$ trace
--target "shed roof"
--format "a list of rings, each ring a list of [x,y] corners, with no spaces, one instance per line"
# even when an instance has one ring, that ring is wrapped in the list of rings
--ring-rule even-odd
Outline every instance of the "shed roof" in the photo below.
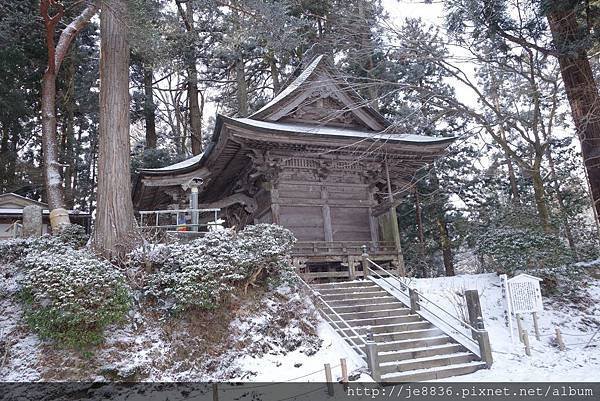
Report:
[[[4,194],[0,194],[0,207],[6,208],[23,207],[30,205],[37,205],[46,209],[49,206],[45,203],[41,202],[13,193],[6,193]]]

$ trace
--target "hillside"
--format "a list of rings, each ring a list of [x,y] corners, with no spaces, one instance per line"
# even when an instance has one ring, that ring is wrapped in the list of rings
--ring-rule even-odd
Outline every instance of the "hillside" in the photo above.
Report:
[[[131,313],[131,323],[109,327],[103,344],[90,353],[58,348],[51,341],[43,341],[29,329],[22,316],[23,312],[17,296],[19,270],[13,264],[4,264],[2,270],[4,279],[0,284],[2,316],[0,338],[2,361],[0,381],[105,381],[109,380],[142,381],[320,381],[324,380],[323,363],[331,363],[335,375],[339,375],[339,358],[346,357],[353,379],[369,380],[364,364],[318,314],[305,295],[286,286],[271,290],[257,289],[244,296],[236,296],[225,306],[216,311],[190,314],[181,319],[166,319],[159,314],[139,309]],[[533,348],[532,357],[526,356],[523,347],[516,338],[512,343],[504,319],[504,307],[499,278],[495,273],[426,279],[413,279],[412,283],[426,296],[444,305],[448,310],[461,309],[459,293],[467,289],[479,289],[486,327],[490,332],[494,361],[492,369],[448,380],[481,381],[577,381],[594,380],[590,372],[600,368],[600,334],[596,336],[600,321],[600,280],[589,275],[594,270],[586,268],[586,279],[582,281],[580,291],[569,297],[544,297],[544,311],[540,316],[541,341],[535,340],[531,322],[526,321]],[[559,351],[554,340],[554,327],[560,327],[568,350]]]

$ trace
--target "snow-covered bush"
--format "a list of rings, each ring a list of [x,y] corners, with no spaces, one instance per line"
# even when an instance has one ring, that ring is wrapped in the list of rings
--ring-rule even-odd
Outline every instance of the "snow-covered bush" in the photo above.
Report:
[[[497,228],[487,232],[480,237],[476,245],[477,253],[483,256],[489,267],[499,272],[512,272],[518,269],[544,268],[561,266],[573,260],[571,252],[562,240],[556,236],[532,229],[508,228]]]
[[[545,296],[570,296],[575,295],[581,290],[586,279],[585,269],[577,264],[570,264],[558,267],[550,268],[536,269],[528,273],[543,279],[541,286],[542,294]]]
[[[88,243],[89,235],[85,231],[84,227],[80,225],[76,224],[70,224],[63,227],[60,231],[57,236],[64,244],[71,246],[74,248],[80,248],[86,245],[87,241]]]
[[[186,244],[168,245],[168,252],[161,252],[163,260],[159,269],[151,279],[147,293],[165,302],[170,309],[181,310],[192,307],[196,307],[208,309],[218,307],[226,294],[238,286],[244,287],[244,292],[251,285],[263,278],[279,276],[282,272],[291,269],[289,255],[295,239],[290,231],[278,226],[267,224],[260,224],[247,227],[239,233],[229,230],[210,232],[203,237]]]
[[[4,240],[0,241],[0,262],[11,262],[24,256],[32,241],[28,239],[16,238],[18,239],[14,239]]]
[[[53,236],[47,234],[40,237],[23,238],[19,238],[0,241],[0,262],[9,262],[24,258],[31,252],[37,252],[57,248],[69,248],[78,249],[85,246],[89,237],[82,226],[75,224],[64,226],[58,234]]]
[[[29,252],[24,261],[26,269],[25,276],[22,282],[22,298],[26,306],[25,316],[30,327],[42,337],[56,340],[60,344],[79,348],[102,341],[102,331],[109,324],[117,322],[124,318],[129,308],[129,292],[122,274],[109,262],[98,259],[93,253],[84,249],[76,250],[67,246],[55,246],[48,249],[38,249]]]

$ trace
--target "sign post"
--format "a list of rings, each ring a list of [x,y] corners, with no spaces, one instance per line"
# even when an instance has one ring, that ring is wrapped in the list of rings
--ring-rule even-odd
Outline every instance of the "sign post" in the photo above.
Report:
[[[520,274],[508,280],[506,275],[502,275],[503,288],[506,292],[508,320],[511,338],[511,342],[513,341],[512,318],[512,314],[516,315],[519,331],[518,335],[521,339],[521,324],[520,320],[522,313],[532,313],[533,315],[536,337],[539,337],[539,330],[538,326],[537,313],[542,311],[543,307],[540,284],[543,279],[526,274]]]
[[[509,328],[511,343],[514,343],[513,333],[512,316],[512,311],[509,290],[508,288],[507,275],[503,273],[500,277],[502,281],[502,290],[504,294],[506,301],[506,312],[505,321]]]

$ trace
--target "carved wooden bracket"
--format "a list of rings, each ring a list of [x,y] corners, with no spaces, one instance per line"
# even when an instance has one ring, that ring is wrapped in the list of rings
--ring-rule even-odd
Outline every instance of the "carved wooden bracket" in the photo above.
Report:
[[[253,151],[247,155],[252,161],[252,168],[248,179],[256,186],[256,181],[260,179],[271,182],[275,185],[278,183],[279,175],[282,170],[282,165],[283,161],[282,158],[274,157],[270,156],[268,151],[266,152],[260,152],[256,150],[251,150]]]

